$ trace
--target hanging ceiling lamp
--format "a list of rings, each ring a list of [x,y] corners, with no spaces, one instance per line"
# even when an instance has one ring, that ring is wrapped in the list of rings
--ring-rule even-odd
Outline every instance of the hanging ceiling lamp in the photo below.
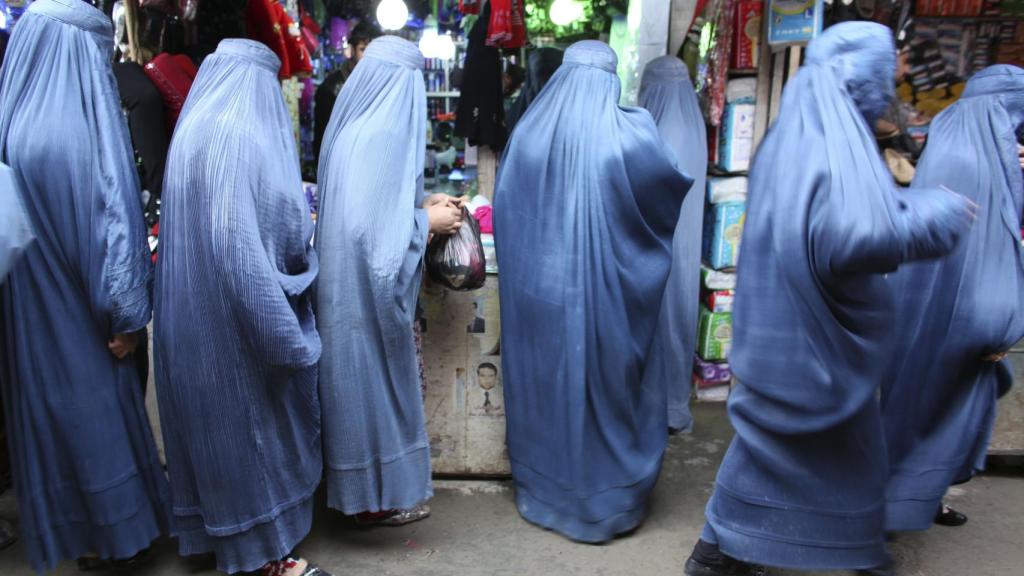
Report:
[[[437,21],[433,15],[429,15],[424,21],[423,33],[418,44],[420,50],[425,58],[442,58],[438,55],[439,41],[439,37],[437,27]]]
[[[403,28],[408,21],[409,13],[408,8],[402,0],[381,0],[376,10],[377,19],[381,27],[385,30],[399,30]]]
[[[552,23],[558,26],[566,26],[581,19],[584,15],[583,8],[579,3],[574,0],[555,0],[552,4],[549,11],[549,16]]]

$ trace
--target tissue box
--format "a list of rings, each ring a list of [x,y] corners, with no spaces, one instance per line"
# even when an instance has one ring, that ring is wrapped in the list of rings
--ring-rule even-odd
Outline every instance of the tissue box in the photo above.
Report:
[[[732,387],[728,384],[724,384],[706,388],[697,388],[696,395],[697,400],[701,402],[727,402]]]
[[[706,361],[719,361],[726,360],[731,350],[732,332],[732,313],[714,313],[705,307],[701,306],[698,328],[698,338],[697,351],[699,356]]]
[[[731,368],[728,363],[719,363],[709,362],[704,360],[698,356],[694,357],[694,382],[700,387],[707,387],[722,384],[729,384],[732,378]]]
[[[808,0],[804,3],[791,0],[769,0],[768,31],[768,43],[774,47],[796,44],[805,44],[814,38],[820,33],[822,28],[824,8],[822,0]],[[799,9],[794,9],[795,4]]]
[[[757,68],[759,61],[759,46],[761,30],[763,2],[759,0],[742,0],[737,4],[736,21],[734,33],[735,42],[732,57],[732,69],[750,69]]]
[[[705,213],[704,243],[704,259],[713,269],[718,270],[735,267],[737,261],[743,227],[745,220],[745,202],[730,202],[721,204],[712,205]]]
[[[741,172],[749,169],[752,152],[756,105],[740,101],[726,104],[721,125],[721,132],[719,137],[718,166],[728,172]]]
[[[702,303],[713,313],[730,313],[733,311],[734,295],[734,290],[719,290],[715,291],[707,291]]]
[[[704,289],[709,291],[724,290],[734,290],[736,287],[736,276],[735,272],[719,271],[714,270],[705,265],[701,265],[701,284]]]
[[[730,202],[745,202],[747,195],[747,188],[748,184],[747,177],[743,176],[736,177],[713,177],[708,179],[707,184],[707,199],[710,204],[718,204]]]

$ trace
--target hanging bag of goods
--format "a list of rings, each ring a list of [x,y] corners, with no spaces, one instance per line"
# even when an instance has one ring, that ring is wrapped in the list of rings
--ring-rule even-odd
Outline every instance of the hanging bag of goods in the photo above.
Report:
[[[436,237],[427,249],[427,270],[431,279],[452,290],[461,291],[475,290],[484,286],[486,279],[486,262],[478,223],[469,213],[467,209],[463,208],[461,228],[453,235]]]

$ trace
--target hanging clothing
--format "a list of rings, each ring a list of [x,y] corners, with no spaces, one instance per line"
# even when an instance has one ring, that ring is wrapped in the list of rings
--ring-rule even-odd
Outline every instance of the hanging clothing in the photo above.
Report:
[[[191,86],[194,81],[198,71],[195,65],[189,57],[184,55],[172,55],[164,53],[158,55],[144,67],[144,71],[163,98],[165,108],[166,130],[169,139],[173,133]]]
[[[503,149],[507,139],[507,131],[505,127],[501,56],[498,49],[485,45],[492,3],[486,2],[481,15],[468,34],[464,70],[461,84],[454,131],[456,135],[467,138],[472,145],[489,147],[496,152]]]
[[[0,155],[11,168],[37,238],[13,269],[0,291],[0,376],[22,535],[31,565],[38,571],[52,569],[58,562],[92,553],[104,558],[130,558],[168,530],[168,486],[158,457],[132,356],[118,360],[107,347],[111,337],[144,329],[150,317],[150,264],[132,150],[110,64],[114,44],[110,19],[81,0],[37,0],[20,21],[9,45],[8,60],[32,65],[4,67],[0,97]]]
[[[34,233],[16,187],[15,176],[8,166],[0,163],[0,285],[13,265],[17,261],[34,239]]]
[[[214,552],[221,572],[253,571],[290,553],[310,531],[314,493],[321,479],[320,411],[316,385],[320,345],[310,299],[319,264],[310,244],[313,226],[303,193],[296,150],[277,77],[280,61],[267,47],[252,40],[228,39],[204,61],[181,116],[168,160],[155,293],[154,346],[156,382],[181,555]]]
[[[424,58],[416,46],[395,36],[383,36],[372,41],[341,92],[325,136],[319,170],[320,203],[315,247],[322,256],[322,272],[317,289],[317,317],[324,344],[320,378],[329,506],[348,514],[409,508],[431,497],[430,458],[413,329],[429,225],[422,203],[426,128],[426,98],[422,69]]]
[[[743,561],[775,567],[811,570],[876,568],[887,563],[883,532],[886,461],[877,392],[896,349],[893,294],[884,275],[907,261],[947,254],[970,223],[969,202],[941,189],[898,193],[875,143],[870,126],[886,108],[892,95],[896,52],[890,30],[878,24],[857,22],[832,26],[810,44],[805,64],[785,88],[779,116],[759,148],[750,175],[750,191],[736,293],[731,367],[739,382],[729,400],[729,413],[736,435],[719,470],[714,493],[706,509],[705,539],[717,540],[722,552]]]
[[[638,104],[651,112],[662,138],[676,157],[679,169],[694,177],[693,193],[684,200],[674,235],[672,266],[662,303],[662,308],[645,378],[661,379],[668,395],[668,425],[671,430],[689,431],[693,424],[689,406],[692,387],[693,356],[696,349],[704,207],[704,195],[707,167],[707,141],[705,125],[696,94],[685,64],[674,56],[664,56],[648,62],[642,77]]]
[[[883,388],[882,402],[890,467],[886,526],[889,531],[924,530],[930,527],[949,485],[966,481],[983,468],[996,412],[996,398],[1008,391],[1013,379],[1007,362],[986,362],[982,357],[1007,351],[1024,336],[1024,258],[1019,237],[1024,200],[1024,181],[1018,157],[1016,132],[1024,123],[1024,69],[1000,64],[971,77],[961,98],[932,121],[927,145],[913,183],[913,188],[945,187],[965,195],[979,206],[978,219],[965,239],[946,259],[903,266],[890,280],[900,301],[895,312],[901,345],[894,373]]]
[[[129,131],[137,160],[140,180],[143,190],[147,190],[155,198],[159,198],[162,191],[164,172],[169,141],[166,129],[163,98],[158,90],[139,64],[131,62],[125,62],[114,65],[114,74],[117,81],[121,104],[127,116]]]
[[[561,64],[563,59],[563,52],[555,48],[544,47],[537,49],[530,53],[528,63],[527,77],[516,100],[510,107],[506,116],[506,123],[509,134],[513,130],[517,122],[522,118],[530,104],[535,100],[549,80]]]
[[[663,381],[643,379],[671,264],[671,244],[682,201],[694,181],[677,170],[647,110],[619,107],[620,90],[615,53],[604,43],[584,40],[567,49],[563,63],[517,129],[504,156],[496,186],[494,216],[500,288],[507,441],[519,512],[529,521],[579,541],[601,542],[637,527],[645,515],[647,499],[657,479],[666,442],[666,394]]]

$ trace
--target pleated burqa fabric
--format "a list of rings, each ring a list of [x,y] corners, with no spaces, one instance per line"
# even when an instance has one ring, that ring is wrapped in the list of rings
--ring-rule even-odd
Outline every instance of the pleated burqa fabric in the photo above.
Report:
[[[693,180],[678,171],[647,110],[618,107],[620,92],[615,53],[604,43],[584,40],[568,48],[561,67],[518,125],[502,162],[496,188],[495,207],[496,246],[498,251],[508,449],[519,511],[529,521],[579,541],[600,542],[636,528],[644,518],[648,496],[657,479],[666,442],[666,394],[663,381],[643,379],[671,264],[671,244],[681,205]]]
[[[0,163],[0,284],[2,284],[15,261],[23,254],[34,238],[34,233],[23,204],[16,189],[13,171],[6,165]]]
[[[810,44],[805,64],[785,88],[779,117],[758,149],[750,175],[749,200],[734,312],[734,344],[730,361],[739,382],[727,405],[736,435],[719,470],[715,490],[706,510],[705,540],[717,540],[725,555],[767,566],[801,569],[873,568],[887,563],[883,532],[887,464],[877,394],[891,356],[901,353],[894,337],[894,297],[884,275],[909,260],[940,256],[950,251],[971,221],[969,202],[941,189],[899,193],[877,149],[870,126],[892,99],[896,52],[890,30],[878,24],[857,22],[834,25]]]
[[[1015,133],[1024,123],[1024,69],[1003,65],[989,68],[971,78],[960,100],[932,121],[927,145],[912,185],[917,189],[943,186],[965,195],[979,206],[978,219],[968,236],[948,258],[906,266],[890,278],[898,296],[897,323],[900,329],[900,352],[895,373],[883,389],[882,402],[890,465],[887,514],[888,531],[923,530],[931,526],[948,486],[968,480],[976,472],[982,470],[995,417],[997,397],[1008,390],[1013,380],[1007,362],[984,361],[983,357],[1007,351],[1024,336],[1024,266],[1020,238],[1024,189]]]
[[[668,394],[668,425],[671,430],[689,431],[693,424],[689,404],[692,387],[692,368],[696,339],[700,290],[700,271],[707,159],[706,128],[696,94],[685,64],[673,55],[653,59],[645,68],[640,86],[639,105],[650,111],[657,125],[661,137],[675,155],[680,170],[694,178],[693,192],[684,201],[674,235],[672,266],[665,292],[654,344],[645,378],[663,379]]]
[[[325,135],[319,169],[320,202],[316,246],[323,259],[317,289],[317,311],[324,347],[320,371],[320,392],[324,410],[324,434],[329,506],[348,514],[408,508],[432,496],[429,453],[418,364],[412,331],[429,226],[422,204],[426,125],[426,99],[422,73],[423,57],[415,45],[392,35],[373,40],[341,91]]]
[[[91,553],[107,558],[126,558],[135,555],[168,529],[168,488],[144,406],[143,390],[132,357],[117,360],[107,346],[114,334],[137,332],[149,322],[151,269],[144,228],[139,184],[110,62],[113,43],[111,22],[102,12],[78,0],[37,0],[20,21],[8,47],[0,92],[0,154],[11,168],[37,239],[13,268],[0,292],[0,378],[3,382],[5,418],[18,500],[20,531],[31,565],[37,570],[51,569],[60,561]]]
[[[528,67],[526,79],[517,98],[510,107],[506,115],[506,126],[510,134],[530,105],[537,97],[563,61],[564,54],[562,50],[550,47],[541,47],[531,52],[528,59]]]
[[[291,125],[277,78],[280,61],[267,47],[254,41],[229,39],[204,61],[179,120],[169,154],[164,189],[160,255],[157,266],[154,339],[158,398],[181,555],[215,552],[219,569],[229,573],[254,570],[291,552],[311,528],[313,494],[321,479],[320,407],[316,388],[320,343],[312,313],[311,290],[319,265],[310,244],[313,228],[303,191]]]

